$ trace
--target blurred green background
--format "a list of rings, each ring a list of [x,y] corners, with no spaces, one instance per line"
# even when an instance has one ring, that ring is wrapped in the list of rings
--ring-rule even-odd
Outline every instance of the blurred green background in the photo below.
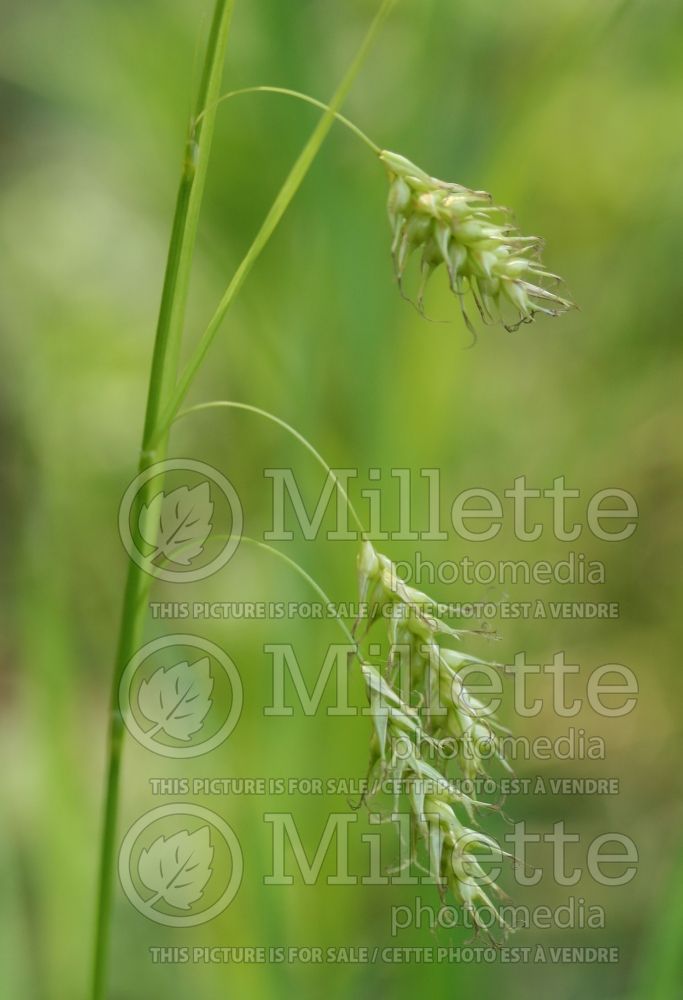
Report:
[[[370,485],[368,469],[381,468],[387,530],[398,527],[394,468],[414,470],[414,524],[425,525],[426,500],[418,470],[441,468],[444,519],[457,492],[480,485],[501,494],[520,475],[542,490],[560,475],[586,499],[612,485],[633,492],[640,509],[639,529],[627,543],[602,543],[584,531],[577,543],[553,542],[549,506],[533,508],[545,531],[535,544],[515,541],[509,516],[495,542],[384,542],[392,558],[444,560],[563,559],[570,549],[606,563],[605,586],[436,587],[442,600],[606,600],[620,602],[618,621],[503,621],[497,659],[526,649],[529,661],[545,663],[560,649],[583,669],[570,690],[582,695],[589,672],[602,663],[627,663],[640,679],[638,710],[622,719],[540,717],[527,720],[503,712],[517,734],[557,736],[572,724],[606,740],[605,761],[517,762],[519,776],[618,777],[621,793],[611,796],[514,796],[506,811],[539,833],[561,820],[582,839],[569,856],[581,864],[593,836],[618,830],[638,843],[640,872],[628,886],[606,890],[587,878],[571,891],[545,878],[533,889],[505,883],[517,904],[558,906],[571,893],[606,908],[604,930],[521,930],[511,943],[619,946],[618,964],[153,965],[148,948],[163,945],[462,945],[467,933],[413,929],[391,938],[391,905],[434,902],[430,887],[263,885],[270,854],[263,812],[290,809],[310,843],[345,796],[184,797],[220,812],[245,844],[245,875],[239,895],[226,912],[205,927],[175,932],[147,922],[117,890],[110,997],[327,996],[504,995],[509,998],[678,997],[683,987],[683,837],[680,766],[681,350],[683,7],[671,1],[401,0],[344,110],[380,144],[403,153],[437,176],[488,189],[500,203],[513,206],[522,230],[546,236],[548,265],[563,275],[582,311],[511,333],[484,328],[474,350],[441,275],[429,292],[429,314],[450,323],[425,323],[396,293],[389,253],[385,176],[366,150],[341,128],[335,129],[215,343],[191,399],[238,399],[272,410],[304,432],[334,467],[360,469],[351,495]],[[22,4],[0,1],[0,253],[2,669],[0,742],[3,750],[0,946],[6,998],[76,998],[85,995],[93,930],[94,890],[105,756],[106,708],[126,562],[116,529],[118,503],[135,469],[156,315],[185,126],[210,10],[186,0],[35,0]],[[149,778],[205,775],[363,778],[367,764],[368,719],[327,716],[264,719],[273,683],[264,642],[291,640],[311,682],[326,644],[339,638],[331,622],[198,622],[196,630],[227,649],[242,672],[246,704],[237,730],[218,751],[192,761],[168,761],[127,741],[120,832],[162,800],[152,794]],[[260,94],[229,102],[220,111],[196,257],[186,343],[196,339],[315,119],[315,110]],[[328,97],[353,54],[375,6],[367,0],[262,0],[237,4],[224,76],[225,89],[267,82]],[[248,534],[258,537],[271,526],[269,466],[292,466],[312,505],[322,481],[306,453],[274,427],[239,413],[205,413],[176,429],[171,452],[210,462],[228,476],[242,497]],[[225,570],[202,585],[155,585],[155,600],[310,600],[306,585],[259,551],[242,549]],[[355,596],[355,545],[295,539],[283,545],[338,602]],[[176,622],[148,621],[147,638],[171,632]]]

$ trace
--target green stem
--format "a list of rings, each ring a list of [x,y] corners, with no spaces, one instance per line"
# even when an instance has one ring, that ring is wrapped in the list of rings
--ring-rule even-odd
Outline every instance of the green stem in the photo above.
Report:
[[[329,105],[307,94],[287,88],[265,85],[261,85],[233,90],[222,95],[215,104],[219,105],[230,99],[239,96],[257,93],[266,93],[277,94],[294,98],[325,111],[329,110]],[[335,119],[342,124],[353,133],[378,156],[382,153],[382,148],[372,141],[369,136],[365,133],[349,119],[338,112],[333,112]]]
[[[142,472],[166,456],[167,434],[155,435],[159,415],[176,380],[192,258],[215,121],[215,103],[219,94],[228,33],[235,0],[216,0],[193,122],[201,115],[200,125],[191,127],[185,150],[166,267],[151,368],[146,413],[138,471]],[[112,896],[115,865],[116,834],[123,735],[124,729],[117,698],[120,677],[139,640],[144,602],[151,580],[133,561],[129,560],[121,624],[110,698],[108,762],[99,870],[91,997],[100,1000],[106,995]],[[145,503],[145,495],[140,495],[139,504]]]
[[[251,545],[264,551],[280,560],[294,570],[318,595],[326,606],[332,608],[334,604],[328,595],[310,574],[297,562],[278,549],[263,542],[242,534],[239,542]],[[333,618],[343,633],[345,638],[354,649],[354,655],[358,657],[358,644],[339,612],[335,609]],[[211,541],[229,540],[231,535],[214,535]]]
[[[310,167],[383,22],[396,0],[384,0],[355,58],[317,126],[289,174],[250,249],[240,265],[213,318],[178,381],[177,374],[192,259],[218,101],[226,43],[235,0],[216,0],[198,97],[187,141],[169,248],[152,363],[138,473],[165,459],[170,425],[230,305],[279,222]],[[121,759],[124,725],[117,703],[120,677],[139,642],[145,606],[152,579],[130,559],[110,700],[108,763],[98,885],[91,1000],[103,1000],[106,993],[112,895],[114,878]],[[149,499],[152,479],[138,492],[136,511]]]
[[[397,0],[383,0],[381,5],[353,61],[338,87],[315,128],[284,182],[252,243],[237,269],[213,316],[190,357],[179,379],[168,405],[164,408],[157,430],[150,443],[152,447],[167,432],[229,309],[254,265],[270,239],[299,188],[330,129],[337,113],[353,84],[374,42],[380,28]]]
[[[155,435],[161,407],[176,380],[192,261],[215,124],[217,100],[215,96],[220,89],[227,38],[235,0],[217,0],[207,47],[207,51],[193,118],[188,133],[165,274],[152,366],[143,437],[143,451]],[[149,464],[155,459],[151,454]]]
[[[288,423],[270,412],[250,404],[233,401],[221,400],[202,403],[187,408],[176,415],[174,422],[196,413],[208,410],[224,408],[242,410],[259,416],[268,420],[284,429],[308,451],[315,459],[335,485],[362,536],[366,537],[367,531],[345,489],[333,470],[322,456],[306,438]]]

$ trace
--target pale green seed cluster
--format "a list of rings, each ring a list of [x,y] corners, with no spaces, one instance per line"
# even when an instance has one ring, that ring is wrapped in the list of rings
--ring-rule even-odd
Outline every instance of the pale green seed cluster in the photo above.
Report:
[[[411,839],[410,862],[421,867],[418,850],[421,844],[443,899],[449,890],[469,914],[477,928],[487,928],[490,922],[482,919],[481,909],[486,909],[504,930],[509,930],[488,894],[505,895],[480,865],[478,853],[505,855],[493,839],[460,820],[458,810],[473,825],[477,809],[492,806],[476,800],[457,788],[446,772],[455,744],[462,777],[473,779],[482,774],[486,762],[496,759],[509,770],[500,749],[500,735],[503,731],[478,700],[469,694],[458,672],[464,664],[485,662],[445,646],[444,640],[461,638],[462,631],[451,627],[439,617],[439,606],[427,595],[404,584],[391,561],[364,540],[358,563],[360,602],[367,609],[366,632],[379,620],[387,622],[388,660],[383,670],[364,662],[362,669],[373,717],[370,766],[371,788],[388,779],[394,791],[394,812],[398,813],[400,792],[406,795],[411,815]],[[448,742],[449,754],[438,753]]]
[[[408,261],[413,253],[420,252],[421,281],[417,299],[418,308],[422,311],[426,285],[433,272],[442,265],[446,268],[451,289],[458,297],[465,322],[474,335],[474,329],[467,310],[467,298],[473,299],[483,323],[502,323],[509,331],[531,322],[538,313],[555,316],[567,311],[573,304],[542,284],[557,285],[562,279],[544,269],[540,259],[543,243],[539,238],[522,236],[514,227],[509,210],[493,205],[490,194],[434,179],[401,155],[382,150],[380,158],[388,170],[390,182],[388,210],[393,233],[392,255],[399,286],[403,292],[403,279]]]

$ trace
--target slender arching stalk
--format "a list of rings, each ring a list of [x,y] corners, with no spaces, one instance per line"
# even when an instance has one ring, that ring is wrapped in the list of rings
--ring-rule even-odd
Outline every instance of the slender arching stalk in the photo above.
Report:
[[[243,535],[241,540],[274,556],[286,564],[296,572],[318,595],[329,608],[334,604],[326,593],[310,574],[294,560],[276,548],[258,540]],[[341,616],[335,611],[334,619],[350,644],[356,649],[357,643]]]
[[[240,537],[240,544],[247,544],[266,552],[292,568],[318,595],[327,607],[334,607],[334,603],[324,590],[310,574],[297,562],[280,550],[264,542],[243,534]],[[345,639],[354,647],[354,652],[357,656],[357,648],[358,644],[339,612],[335,609],[333,618],[344,635]],[[214,534],[211,538],[211,542],[229,541],[231,537],[229,534]],[[166,564],[167,560],[163,559],[160,564]],[[182,553],[182,546],[178,551]]]
[[[333,482],[342,497],[362,536],[368,534],[350,498],[335,473],[322,456],[304,436],[284,420],[261,408],[249,404],[233,401],[225,401],[221,400],[197,404],[182,411],[176,416],[174,422],[195,413],[213,409],[227,408],[240,410],[252,413],[272,422],[281,427],[304,447],[311,454]]]
[[[218,103],[226,45],[235,0],[216,0],[199,89],[186,143],[170,241],[152,361],[138,473],[166,459],[169,428],[227,310],[271,236],[308,171],[364,61],[380,27],[396,0],[384,0],[343,80],[297,160],[225,294],[207,330],[194,351],[179,381],[177,373],[194,247]],[[119,789],[124,726],[116,698],[121,674],[139,644],[146,599],[152,580],[133,560],[129,561],[109,709],[109,732],[104,813],[100,848],[91,993],[92,1000],[102,1000],[106,996],[112,897],[114,878]],[[147,501],[152,479],[138,493],[137,508]]]
[[[266,85],[259,85],[235,90],[225,93],[217,100],[216,106],[238,96],[261,93],[277,94],[290,97],[312,105],[324,111],[331,110],[329,105],[307,94],[288,88]],[[375,153],[379,156],[383,150],[375,143],[352,121],[337,111],[333,111],[335,119],[342,124],[353,133]],[[200,115],[197,120],[198,124],[202,116]]]

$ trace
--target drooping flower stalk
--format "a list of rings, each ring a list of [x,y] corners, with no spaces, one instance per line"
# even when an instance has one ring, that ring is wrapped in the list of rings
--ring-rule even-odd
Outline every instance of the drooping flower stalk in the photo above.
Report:
[[[468,311],[468,298],[473,302],[484,324],[502,324],[509,332],[531,322],[540,314],[556,317],[575,307],[572,301],[556,292],[563,279],[546,269],[540,257],[545,245],[540,237],[523,235],[516,229],[511,210],[494,204],[490,193],[434,178],[400,154],[381,148],[358,125],[339,112],[337,103],[328,104],[298,90],[261,84],[227,92],[217,99],[213,107],[239,96],[261,93],[276,94],[307,103],[326,111],[327,128],[333,119],[341,123],[380,159],[389,176],[388,212],[393,236],[391,250],[399,289],[405,298],[404,277],[411,257],[419,252],[421,276],[415,305],[424,317],[424,294],[433,272],[444,266],[451,289],[457,297],[466,326],[476,340],[476,331]],[[238,271],[196,351],[197,359],[189,362],[186,376],[182,378],[160,427],[168,427],[181,403],[191,376],[217,330],[225,310],[243,277]],[[277,213],[265,223],[265,231],[277,223]],[[287,199],[292,195],[296,185],[286,183]],[[245,259],[247,268],[251,266],[251,250]]]
[[[467,689],[458,671],[468,664],[492,665],[483,659],[445,645],[445,641],[460,641],[475,630],[452,627],[443,617],[449,612],[428,595],[404,583],[390,559],[375,550],[346,490],[324,458],[306,437],[285,421],[264,409],[228,399],[203,403],[180,412],[176,421],[207,411],[241,411],[277,425],[301,445],[331,479],[363,537],[358,558],[359,606],[362,612],[350,633],[342,619],[336,617],[359,662],[373,721],[369,768],[369,800],[386,779],[392,787],[394,814],[399,814],[402,794],[408,802],[412,823],[408,862],[422,868],[419,847],[426,849],[429,869],[444,900],[448,891],[462,904],[477,929],[489,929],[481,913],[485,909],[504,931],[509,930],[490,895],[505,896],[477,859],[479,850],[507,857],[491,837],[475,828],[477,812],[497,807],[472,797],[446,774],[453,745],[462,777],[470,783],[483,774],[488,760],[495,759],[509,772],[500,741],[502,729],[490,713]],[[381,669],[369,662],[360,647],[368,632],[382,620],[386,623],[389,644],[387,662]],[[333,607],[319,585],[288,556],[244,535],[242,540],[271,552],[288,563]]]

